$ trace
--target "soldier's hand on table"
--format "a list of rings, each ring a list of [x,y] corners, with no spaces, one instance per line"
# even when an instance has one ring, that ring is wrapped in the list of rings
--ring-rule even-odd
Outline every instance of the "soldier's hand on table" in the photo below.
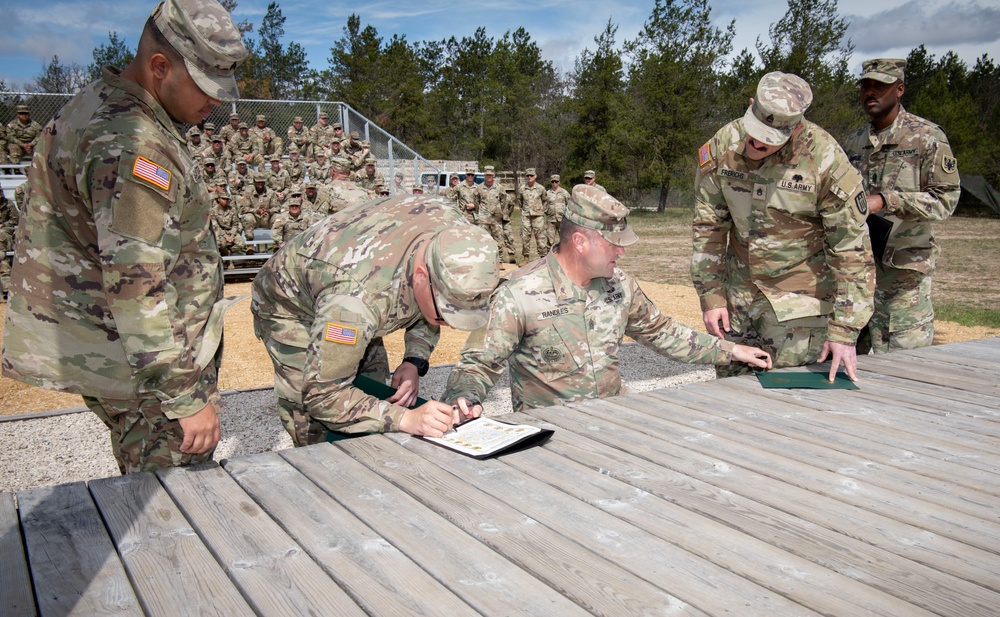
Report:
[[[831,366],[828,378],[832,383],[835,379],[838,368],[842,363],[849,378],[853,381],[858,381],[856,373],[857,364],[856,349],[854,345],[832,342],[825,342],[820,356],[817,362],[824,362],[829,355],[831,362]]]
[[[730,324],[728,310],[727,308],[717,308],[704,311],[703,316],[703,320],[708,333],[721,339],[724,338],[723,332],[730,332]]]
[[[772,369],[772,357],[765,351],[754,347],[737,344],[732,351],[733,359],[757,368],[768,369]]]
[[[456,425],[467,420],[480,417],[482,413],[483,409],[482,405],[478,403],[473,403],[464,397],[459,397],[453,406],[453,423]]]
[[[207,452],[216,446],[221,436],[220,423],[217,413],[217,407],[215,403],[210,403],[192,415],[178,420],[183,432],[184,437],[179,451],[188,454],[201,454]]]
[[[417,367],[408,362],[402,362],[393,374],[390,382],[392,387],[396,389],[396,393],[391,396],[387,401],[404,407],[411,407],[416,401],[419,390],[419,376]]]
[[[423,435],[433,437],[440,437],[453,426],[453,406],[437,401],[430,401],[414,409],[409,409],[404,413],[399,426],[401,431],[415,435]]]

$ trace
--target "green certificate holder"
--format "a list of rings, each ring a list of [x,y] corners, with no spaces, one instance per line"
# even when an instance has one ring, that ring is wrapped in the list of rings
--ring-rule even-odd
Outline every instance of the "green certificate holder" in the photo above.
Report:
[[[850,380],[846,373],[842,371],[838,372],[833,382],[829,381],[827,372],[785,372],[757,371],[756,375],[762,387],[766,389],[776,388],[793,389],[833,389],[860,390],[859,386],[854,382]]]

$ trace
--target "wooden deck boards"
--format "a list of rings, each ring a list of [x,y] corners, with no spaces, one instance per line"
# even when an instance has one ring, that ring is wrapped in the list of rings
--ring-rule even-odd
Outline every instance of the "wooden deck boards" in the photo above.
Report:
[[[403,434],[373,436],[174,470],[22,491],[15,497],[0,493],[0,615],[243,615],[393,615],[858,615],[996,617],[1000,603],[1000,338],[861,358],[861,391],[763,390],[752,376],[519,413],[511,418],[557,430],[544,446],[489,460],[473,460]]]

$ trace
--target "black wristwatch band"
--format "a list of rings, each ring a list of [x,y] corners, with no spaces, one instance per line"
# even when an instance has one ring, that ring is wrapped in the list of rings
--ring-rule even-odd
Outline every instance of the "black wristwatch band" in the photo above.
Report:
[[[418,371],[418,375],[422,377],[426,375],[429,369],[429,362],[424,359],[413,357],[405,357],[402,362],[407,362],[415,366]]]

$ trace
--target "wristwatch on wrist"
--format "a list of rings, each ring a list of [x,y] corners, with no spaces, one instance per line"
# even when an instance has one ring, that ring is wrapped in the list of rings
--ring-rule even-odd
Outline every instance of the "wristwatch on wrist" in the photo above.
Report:
[[[402,362],[407,362],[413,365],[417,368],[419,377],[422,377],[426,375],[429,369],[429,362],[424,359],[413,357],[405,357]]]

